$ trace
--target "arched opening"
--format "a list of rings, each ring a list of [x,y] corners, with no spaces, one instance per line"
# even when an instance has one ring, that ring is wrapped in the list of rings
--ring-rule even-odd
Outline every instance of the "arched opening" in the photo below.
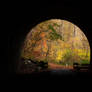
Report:
[[[21,51],[21,58],[19,62],[20,62],[19,68],[19,72],[26,73],[38,72],[41,71],[46,70],[63,69],[69,69],[73,70],[75,69],[79,70],[80,68],[87,67],[88,64],[90,64],[90,48],[89,43],[85,35],[80,28],[70,22],[66,21],[67,20],[55,19],[51,19],[42,22],[38,24],[30,30],[26,37],[23,45]]]

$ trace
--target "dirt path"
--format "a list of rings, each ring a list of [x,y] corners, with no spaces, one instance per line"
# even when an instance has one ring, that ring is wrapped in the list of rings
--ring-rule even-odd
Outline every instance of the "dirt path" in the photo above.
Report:
[[[73,67],[72,66],[68,66],[60,65],[52,63],[48,63],[49,67],[49,69],[73,69]]]

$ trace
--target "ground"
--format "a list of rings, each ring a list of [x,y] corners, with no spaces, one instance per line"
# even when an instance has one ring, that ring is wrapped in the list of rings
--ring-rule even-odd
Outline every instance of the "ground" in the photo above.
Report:
[[[52,63],[48,63],[49,69],[73,69],[73,66],[70,66],[60,65]]]

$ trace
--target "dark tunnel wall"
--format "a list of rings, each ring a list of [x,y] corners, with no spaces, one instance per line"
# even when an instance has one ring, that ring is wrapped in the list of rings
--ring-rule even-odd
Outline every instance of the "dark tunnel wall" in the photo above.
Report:
[[[90,11],[89,13],[86,9],[86,13],[88,13],[89,17],[83,16],[85,15],[85,11],[83,11],[84,9],[80,7],[82,6],[77,7],[77,5],[69,4],[71,5],[67,4],[62,4],[64,3],[60,4],[59,3],[57,4],[50,4],[47,6],[45,5],[40,7],[38,6],[39,7],[32,9],[30,6],[30,10],[24,12],[24,11],[22,12],[21,10],[21,15],[17,10],[18,15],[16,17],[18,18],[13,18],[13,22],[11,22],[12,26],[12,31],[10,32],[9,41],[9,48],[10,52],[9,54],[10,58],[9,65],[9,72],[11,73],[15,73],[16,68],[18,63],[20,53],[20,49],[26,36],[29,31],[29,29],[33,27],[37,24],[45,20],[56,18],[54,19],[63,19],[69,21],[73,23],[83,30],[84,33],[88,39],[91,49],[92,47],[92,41],[91,36],[92,32],[91,29],[92,31],[91,24],[91,19],[92,19],[90,15]],[[92,65],[92,62],[89,63]],[[15,11],[14,13],[16,13]]]

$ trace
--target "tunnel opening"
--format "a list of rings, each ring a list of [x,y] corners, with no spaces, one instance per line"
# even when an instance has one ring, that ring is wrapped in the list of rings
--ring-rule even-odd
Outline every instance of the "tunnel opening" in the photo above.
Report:
[[[42,71],[62,69],[75,70],[79,71],[80,70],[84,70],[84,71],[88,70],[90,63],[90,48],[89,43],[87,38],[80,28],[70,22],[66,21],[67,20],[55,19],[51,19],[42,22],[30,29],[30,30],[25,38],[20,51],[20,56],[18,68],[18,72],[23,73],[30,73]]]

